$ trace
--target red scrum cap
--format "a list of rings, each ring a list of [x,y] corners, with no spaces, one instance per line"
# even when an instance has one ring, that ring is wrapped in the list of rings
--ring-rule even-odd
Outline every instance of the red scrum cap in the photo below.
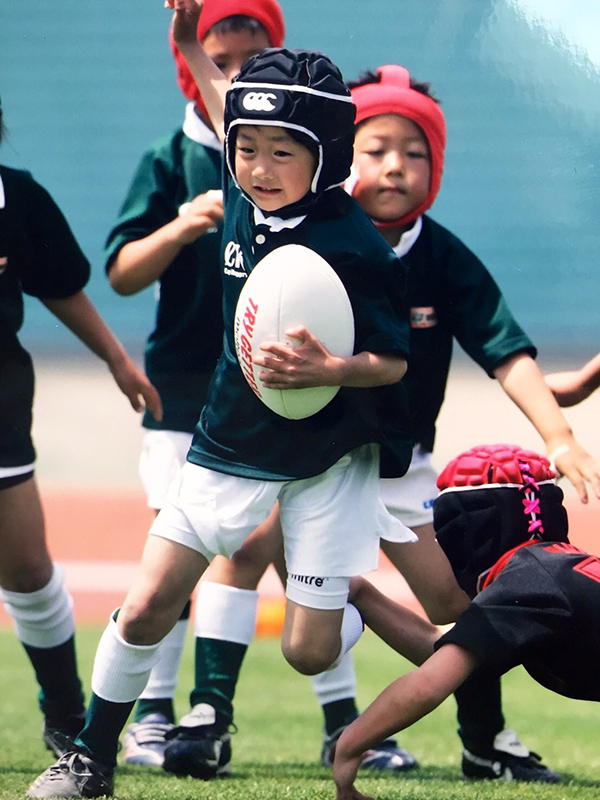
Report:
[[[199,20],[197,32],[198,39],[201,43],[213,25],[228,17],[236,15],[243,15],[253,18],[262,24],[266,31],[272,47],[282,47],[285,34],[285,28],[282,10],[276,0],[205,0]],[[186,98],[195,102],[204,115],[208,116],[196,84],[183,57],[177,47],[170,31],[169,38],[177,69],[177,80],[181,90]]]
[[[381,78],[380,82],[361,85],[351,90],[351,96],[357,108],[356,125],[372,117],[387,114],[398,114],[411,120],[421,128],[428,142],[431,161],[431,180],[428,194],[422,204],[403,217],[390,223],[378,223],[378,227],[395,227],[412,221],[431,207],[439,191],[442,177],[446,139],[446,126],[444,116],[437,102],[426,95],[410,87],[410,76],[408,70],[398,65],[380,66],[376,71]]]

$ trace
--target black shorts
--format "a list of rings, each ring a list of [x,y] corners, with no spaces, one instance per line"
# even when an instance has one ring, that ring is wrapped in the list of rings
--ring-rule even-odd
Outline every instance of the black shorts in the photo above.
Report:
[[[31,436],[33,399],[34,393],[34,375],[32,361],[27,352],[21,349],[12,351],[8,354],[0,352],[0,474],[4,470],[32,465],[35,460],[35,451]]]

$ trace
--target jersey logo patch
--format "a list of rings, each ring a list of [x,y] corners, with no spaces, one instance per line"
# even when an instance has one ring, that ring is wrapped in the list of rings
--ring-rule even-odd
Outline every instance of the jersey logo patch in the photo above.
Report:
[[[225,248],[224,255],[224,273],[227,275],[240,278],[245,278],[247,277],[245,269],[243,254],[240,246],[237,242],[229,241]]]
[[[410,309],[410,327],[420,329],[435,327],[438,323],[437,313],[434,307],[414,307]]]
[[[599,583],[600,583],[600,559],[596,556],[589,556],[573,567],[573,571],[577,572]],[[554,543],[544,548],[544,551],[552,553],[561,553],[580,554],[585,555],[584,551],[569,543]]]
[[[264,92],[250,91],[245,94],[242,99],[242,107],[248,111],[261,112],[268,113],[279,109],[283,103],[283,98],[278,96],[274,91]]]
[[[580,554],[585,555],[584,551],[575,546],[570,543],[562,542],[555,542],[544,547],[544,551],[551,553],[563,553]]]
[[[590,556],[589,558],[584,560],[574,567],[574,571],[578,572],[595,581],[600,583],[600,559],[594,556]]]

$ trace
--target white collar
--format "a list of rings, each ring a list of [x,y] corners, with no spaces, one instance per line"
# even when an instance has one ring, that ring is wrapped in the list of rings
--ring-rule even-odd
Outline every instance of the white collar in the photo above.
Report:
[[[187,137],[196,142],[205,146],[222,152],[222,144],[213,130],[209,128],[196,112],[194,102],[189,102],[186,106],[183,127],[183,131]]]
[[[4,208],[6,204],[6,199],[3,181],[2,182],[2,178],[0,175],[0,208]]]
[[[404,232],[401,236],[398,244],[393,249],[397,256],[401,257],[407,254],[415,243],[421,233],[422,227],[422,216],[418,216],[414,224],[409,230]]]
[[[306,215],[295,217],[288,219],[283,219],[276,216],[272,216],[266,217],[258,207],[254,206],[254,220],[256,225],[267,225],[271,232],[275,233],[285,229],[292,229],[298,226],[306,217]]]

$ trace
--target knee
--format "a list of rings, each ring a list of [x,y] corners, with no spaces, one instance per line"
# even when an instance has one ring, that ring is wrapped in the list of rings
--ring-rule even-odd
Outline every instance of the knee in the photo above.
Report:
[[[469,604],[469,597],[457,588],[457,591],[453,591],[444,596],[436,596],[434,602],[430,602],[424,608],[431,623],[438,626],[454,623]]]
[[[239,588],[251,590],[256,590],[257,586],[266,570],[269,565],[269,561],[264,554],[251,548],[247,549],[243,547],[237,551],[233,555],[230,562],[230,570],[228,583]]]
[[[1,582],[1,587],[6,591],[17,593],[27,594],[36,592],[44,588],[50,582],[53,572],[53,568],[52,564],[49,560],[45,560],[31,561],[17,565],[15,569],[3,570]]]
[[[311,648],[301,643],[294,645],[292,643],[282,641],[282,653],[287,662],[298,672],[304,675],[316,675],[328,669],[336,658],[338,653],[327,650]]]
[[[150,601],[132,600],[126,601],[119,611],[117,619],[118,630],[123,639],[130,644],[143,646],[154,645],[167,635],[174,623],[172,616],[167,609]]]

